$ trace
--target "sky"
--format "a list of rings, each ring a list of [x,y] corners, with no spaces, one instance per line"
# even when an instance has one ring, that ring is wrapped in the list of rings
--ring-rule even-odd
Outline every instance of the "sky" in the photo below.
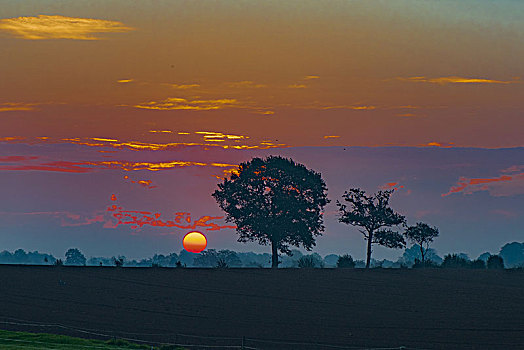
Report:
[[[397,187],[391,203],[413,223],[420,220],[439,227],[441,234],[434,246],[441,254],[462,251],[474,257],[486,251],[496,252],[505,242],[524,241],[524,18],[524,3],[515,0],[369,1],[44,1],[0,0],[0,250],[21,248],[49,252],[59,256],[69,247],[78,247],[88,255],[124,255],[135,258],[181,250],[181,237],[193,228],[205,231],[210,248],[269,252],[269,248],[235,242],[237,237],[210,194],[238,164],[255,156],[284,155],[322,173],[332,202],[325,211],[326,231],[313,250],[323,255],[349,253],[363,259],[366,246],[358,230],[338,223],[335,202],[350,187],[360,187],[370,192]],[[375,258],[395,258],[401,251],[374,248]],[[144,215],[155,217],[144,224]]]

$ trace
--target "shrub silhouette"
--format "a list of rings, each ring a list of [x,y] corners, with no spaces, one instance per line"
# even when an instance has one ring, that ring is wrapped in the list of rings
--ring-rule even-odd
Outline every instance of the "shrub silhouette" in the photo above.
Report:
[[[301,268],[315,268],[316,262],[315,264],[315,260],[312,256],[306,255],[307,256],[302,256],[298,261],[298,267]]]
[[[218,258],[220,259],[217,259],[216,268],[221,269],[229,268],[229,266],[226,260],[227,259],[222,258]]]
[[[113,258],[113,262],[116,268],[117,267],[122,267],[124,264],[124,259],[121,257],[117,258]]]
[[[486,263],[483,261],[485,260],[477,259],[473,261],[472,261],[470,265],[471,268],[474,269],[485,269],[486,267]]]
[[[503,258],[498,255],[492,255],[488,258],[487,263],[487,268],[490,269],[504,269],[504,263]]]
[[[63,266],[63,261],[62,259],[58,259],[52,264],[55,266]]]
[[[444,257],[444,261],[441,265],[442,268],[465,268],[469,267],[470,262],[466,259],[456,254],[449,254]]]
[[[346,254],[344,255],[339,257],[337,261],[337,267],[340,268],[355,268],[356,263],[355,262],[351,256],[352,255]]]
[[[416,258],[412,267],[413,268],[435,268],[440,266],[438,264],[431,260],[427,260],[423,261]]]

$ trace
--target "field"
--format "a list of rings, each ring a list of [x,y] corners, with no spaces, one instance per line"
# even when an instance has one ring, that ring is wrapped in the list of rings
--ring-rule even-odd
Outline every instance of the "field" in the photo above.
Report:
[[[112,337],[160,343],[223,345],[261,349],[329,349],[385,347],[391,348],[403,346],[421,349],[524,349],[524,271],[376,269],[372,270],[302,269],[198,269],[14,266],[1,265],[0,270],[0,327],[4,329],[53,333],[106,340]]]

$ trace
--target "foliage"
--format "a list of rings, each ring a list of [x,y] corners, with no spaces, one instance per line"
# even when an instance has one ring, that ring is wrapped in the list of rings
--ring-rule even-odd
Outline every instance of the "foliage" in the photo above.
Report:
[[[324,264],[321,257],[318,254],[314,253],[316,254],[306,255],[303,256],[298,259],[297,264],[299,268],[323,268]]]
[[[470,263],[470,267],[473,269],[486,269],[486,263],[485,261],[480,259],[476,259]]]
[[[441,265],[442,268],[468,268],[470,263],[470,261],[463,256],[455,254],[447,254],[444,258],[444,260]]]
[[[8,251],[4,251],[0,252],[0,264],[46,264],[50,262],[53,263],[55,262],[56,258],[50,254],[40,253],[37,251],[31,252],[27,252],[22,249],[18,249],[12,253]]]
[[[262,245],[272,245],[272,268],[278,268],[278,252],[290,254],[290,246],[301,246],[310,251],[315,244],[315,237],[321,235],[324,230],[322,209],[329,201],[327,197],[327,187],[320,174],[292,160],[278,156],[270,156],[265,159],[255,158],[248,162],[239,164],[238,173],[233,173],[230,178],[226,178],[223,183],[218,183],[218,188],[212,195],[216,200],[222,210],[226,211],[226,221],[235,223],[239,242],[249,242],[256,241]]]
[[[435,262],[431,260],[427,260],[423,261],[418,259],[415,259],[414,263],[412,266],[412,268],[436,268],[440,266]]]
[[[491,255],[488,259],[486,264],[488,269],[504,269],[504,262],[503,258],[498,255]]]
[[[347,254],[344,255],[339,257],[337,263],[337,267],[340,268],[355,268],[356,264],[351,255]]]
[[[421,261],[422,257],[419,245],[415,244],[410,247],[406,248],[402,256],[399,260],[399,263],[404,265],[411,266],[414,264],[416,259]],[[429,260],[439,265],[441,264],[443,260],[437,253],[434,249],[428,248],[425,252],[425,260]]]
[[[66,259],[65,262],[66,265],[79,265],[81,266],[86,265],[87,260],[83,254],[79,250],[75,248],[70,248],[65,254]]]
[[[429,248],[429,244],[439,235],[439,230],[435,227],[431,227],[423,222],[419,222],[414,225],[407,228],[404,232],[407,240],[419,246],[422,260],[424,264],[426,252]]]
[[[504,262],[507,267],[516,267],[522,265],[524,262],[524,243],[513,242],[504,245],[501,249],[498,255],[503,258]]]
[[[242,265],[240,260],[235,252],[230,250],[221,250],[217,252],[215,249],[209,249],[200,253],[194,260],[193,265],[199,267],[218,267],[220,263],[221,267],[238,267]]]
[[[333,254],[328,254],[330,255],[326,255],[323,260],[325,266],[328,267],[336,267],[339,257],[339,255]]]
[[[224,258],[218,258],[217,262],[215,267],[221,269],[225,268],[229,268],[229,266],[227,262]]]
[[[54,263],[52,264],[55,266],[63,266],[63,262],[62,259],[56,259]]]
[[[395,212],[389,206],[390,197],[394,190],[379,191],[375,194],[369,196],[363,191],[358,188],[353,188],[348,191],[345,191],[342,197],[350,205],[343,204],[337,201],[337,205],[340,213],[339,222],[354,226],[361,227],[360,231],[368,242],[367,247],[366,269],[370,267],[372,244],[377,244],[392,248],[400,248],[405,246],[405,242],[403,236],[399,233],[388,228],[400,225],[405,225],[405,217]]]
[[[116,268],[117,267],[123,267],[124,263],[124,258],[122,257],[117,258],[113,257],[113,262]]]

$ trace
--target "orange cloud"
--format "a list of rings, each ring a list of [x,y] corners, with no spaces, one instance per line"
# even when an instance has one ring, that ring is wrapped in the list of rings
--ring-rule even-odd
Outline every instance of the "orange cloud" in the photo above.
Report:
[[[293,85],[288,85],[288,88],[297,89],[302,89],[307,88],[307,85],[303,84],[291,84]]]
[[[226,99],[204,100],[188,100],[184,98],[168,98],[161,101],[153,101],[135,105],[133,107],[142,109],[165,110],[215,110],[235,107],[238,105],[238,101],[235,99]]]
[[[325,139],[337,138],[341,138],[340,137],[339,135],[327,135],[322,137]]]
[[[184,90],[196,88],[200,87],[200,85],[198,84],[168,84],[171,88],[180,90]]]
[[[5,103],[0,103],[0,112],[13,111],[29,111],[36,110],[35,106],[40,105],[36,103],[19,103],[7,102]]]
[[[480,191],[488,191],[493,196],[508,196],[520,194],[524,194],[524,173],[518,173],[510,176],[508,175],[503,175],[493,178],[472,178],[460,177],[456,185],[452,186],[447,193],[442,194],[443,197],[456,193],[472,194],[472,193]]]
[[[121,83],[130,83],[134,81],[134,79],[121,79],[123,80],[119,80],[116,82]]]
[[[98,19],[65,17],[58,15],[49,16],[47,15],[40,15],[37,17],[25,17],[9,18],[0,20],[0,31],[4,31],[16,37],[23,39],[35,40],[56,39],[95,40],[101,39],[93,34],[100,33],[118,33],[131,31],[135,28],[125,26],[122,22]]]
[[[422,76],[412,77],[404,78],[400,77],[396,78],[397,80],[413,82],[418,82],[438,84],[442,85],[449,84],[507,84],[518,83],[518,80],[505,81],[488,79],[480,78],[470,78],[454,76],[447,77],[429,78]]]
[[[227,86],[233,88],[264,88],[268,86],[263,84],[258,84],[252,81],[240,81],[238,82],[233,82],[227,83]]]
[[[310,75],[306,76],[302,79],[305,80],[310,80],[319,79],[320,77],[316,75]]]
[[[421,144],[418,146],[425,147],[433,147],[448,148],[452,148],[454,145],[454,143],[448,143],[434,142],[430,142],[426,144]]]

